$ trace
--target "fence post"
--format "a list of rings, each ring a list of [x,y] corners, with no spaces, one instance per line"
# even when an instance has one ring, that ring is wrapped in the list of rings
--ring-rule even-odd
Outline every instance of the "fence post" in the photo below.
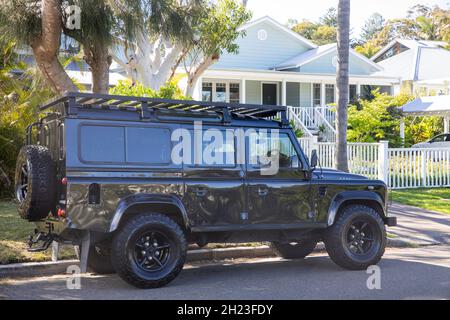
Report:
[[[388,141],[380,141],[378,147],[378,179],[383,181],[387,184],[389,185],[389,152]]]
[[[54,262],[58,261],[59,257],[59,243],[55,241],[53,241],[52,244],[52,255],[51,260]]]
[[[426,161],[427,150],[420,150],[421,156],[421,187],[425,187],[427,184],[426,178],[427,178]]]

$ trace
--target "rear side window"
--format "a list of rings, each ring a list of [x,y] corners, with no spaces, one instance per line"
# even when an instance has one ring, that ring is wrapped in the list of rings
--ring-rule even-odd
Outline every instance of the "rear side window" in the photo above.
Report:
[[[159,165],[166,165],[171,163],[171,151],[170,130],[162,128],[129,127],[115,126],[93,125],[82,125],[80,128],[80,160],[84,162],[95,162],[119,164],[136,164]]]

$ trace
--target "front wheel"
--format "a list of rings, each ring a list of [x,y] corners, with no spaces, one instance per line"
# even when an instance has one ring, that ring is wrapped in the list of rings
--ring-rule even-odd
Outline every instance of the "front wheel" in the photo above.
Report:
[[[377,264],[384,253],[386,244],[386,233],[384,223],[377,211],[370,207],[363,205],[351,205],[344,208],[339,214],[334,224],[327,229],[324,234],[324,241],[326,249],[330,257],[335,263],[344,268],[354,270],[362,270],[367,268],[368,266]]]
[[[146,213],[131,218],[118,232],[115,236],[112,243],[112,264],[116,271],[122,279],[134,286],[140,288],[155,288],[163,286],[169,283],[179,274],[183,267],[186,258],[187,244],[184,232],[176,222],[164,215],[156,213]]]

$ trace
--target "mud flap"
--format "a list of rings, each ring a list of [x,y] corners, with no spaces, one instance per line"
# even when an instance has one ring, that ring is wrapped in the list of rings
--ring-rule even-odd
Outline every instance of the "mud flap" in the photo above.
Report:
[[[80,267],[80,271],[81,273],[85,273],[87,272],[88,262],[89,251],[91,243],[91,235],[90,231],[83,231],[82,238],[81,237]]]

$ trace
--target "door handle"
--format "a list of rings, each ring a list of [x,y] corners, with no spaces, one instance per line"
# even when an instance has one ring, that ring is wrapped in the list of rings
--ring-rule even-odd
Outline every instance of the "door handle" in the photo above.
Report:
[[[203,188],[196,188],[195,191],[196,196],[201,197],[205,196],[207,194],[207,190]]]
[[[257,192],[259,196],[266,196],[268,193],[268,189],[263,188],[259,188]]]

